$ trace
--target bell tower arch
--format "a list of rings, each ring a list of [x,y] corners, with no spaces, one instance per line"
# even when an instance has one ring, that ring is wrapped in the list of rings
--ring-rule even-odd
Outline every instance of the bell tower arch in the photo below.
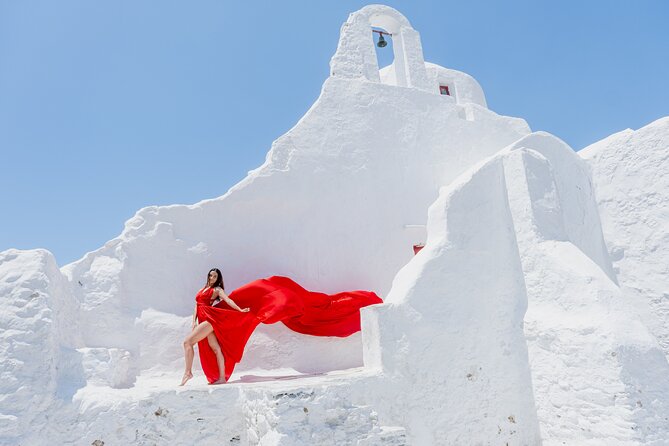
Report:
[[[346,22],[342,25],[338,47],[330,62],[330,76],[353,79],[362,78],[372,82],[380,83],[379,68],[372,35],[372,28],[377,27],[385,30],[392,35],[393,42],[394,62],[393,67],[397,86],[416,88],[427,91],[433,91],[427,75],[419,33],[414,29],[406,18],[396,10],[390,7],[382,5],[369,5],[351,14]]]

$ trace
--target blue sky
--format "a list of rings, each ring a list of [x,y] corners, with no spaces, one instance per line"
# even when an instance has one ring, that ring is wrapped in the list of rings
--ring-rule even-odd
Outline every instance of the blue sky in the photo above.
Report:
[[[0,1],[0,248],[46,248],[54,253],[60,266],[75,260],[121,233],[124,222],[143,206],[193,202],[219,196],[262,162],[272,141],[293,126],[317,98],[337,44],[340,27],[349,14],[368,3],[355,1],[191,1]],[[426,60],[472,74],[483,87],[490,108],[501,114],[523,117],[534,130],[546,130],[562,138],[576,150],[627,127],[638,128],[669,113],[669,1],[626,1],[604,0],[546,2],[541,0],[504,2],[475,0],[466,2],[386,1],[405,15],[421,35]]]

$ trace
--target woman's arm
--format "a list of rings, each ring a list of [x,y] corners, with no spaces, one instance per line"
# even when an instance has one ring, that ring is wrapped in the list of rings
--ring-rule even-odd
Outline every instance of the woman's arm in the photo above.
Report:
[[[223,289],[219,287],[214,291],[217,291],[213,294],[216,295],[222,300],[226,302],[229,306],[238,311],[243,312],[247,312],[251,310],[248,308],[241,309],[233,300],[229,298],[223,290]]]
[[[196,305],[194,310],[192,324],[192,329],[194,329],[196,327],[197,323],[197,305]]]

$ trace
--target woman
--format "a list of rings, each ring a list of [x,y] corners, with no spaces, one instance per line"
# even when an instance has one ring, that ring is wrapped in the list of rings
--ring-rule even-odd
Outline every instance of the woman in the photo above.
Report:
[[[246,343],[259,323],[272,324],[280,321],[293,331],[309,335],[346,337],[360,330],[360,307],[383,302],[375,293],[367,291],[351,291],[331,295],[308,291],[287,277],[275,276],[253,281],[233,291],[229,296],[225,293],[221,272],[215,267],[208,272],[206,285],[198,292],[193,317],[193,329],[183,342],[186,366],[181,385],[192,378],[193,347],[197,342],[201,365],[209,383],[214,384],[228,382],[236,364],[241,360]]]
[[[192,372],[192,365],[194,357],[194,345],[206,338],[209,348],[215,355],[217,366],[219,370],[225,370],[224,363],[224,357],[217,339],[214,332],[214,328],[209,319],[212,317],[211,310],[205,307],[210,307],[214,304],[222,301],[235,310],[244,313],[249,312],[249,308],[241,308],[225,294],[222,275],[219,269],[213,268],[208,272],[206,285],[200,290],[196,296],[196,303],[193,315],[192,326],[192,331],[186,338],[183,343],[185,355],[185,371],[180,385],[183,386],[187,381],[193,377]],[[224,382],[221,377],[213,383]]]

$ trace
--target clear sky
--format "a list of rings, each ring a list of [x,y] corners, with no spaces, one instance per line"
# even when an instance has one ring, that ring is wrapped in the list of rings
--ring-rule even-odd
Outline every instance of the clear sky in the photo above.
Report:
[[[121,233],[124,222],[143,206],[195,202],[220,195],[262,163],[272,141],[293,126],[317,98],[338,41],[340,27],[349,14],[368,3],[359,1],[181,1],[0,0],[0,248],[46,248],[54,253],[60,266],[75,260]],[[638,128],[669,113],[669,2],[665,0],[471,1],[387,1],[405,15],[421,35],[425,60],[472,74],[484,88],[489,107],[497,113],[525,118],[534,130],[546,130],[560,137],[577,150],[624,128]]]

